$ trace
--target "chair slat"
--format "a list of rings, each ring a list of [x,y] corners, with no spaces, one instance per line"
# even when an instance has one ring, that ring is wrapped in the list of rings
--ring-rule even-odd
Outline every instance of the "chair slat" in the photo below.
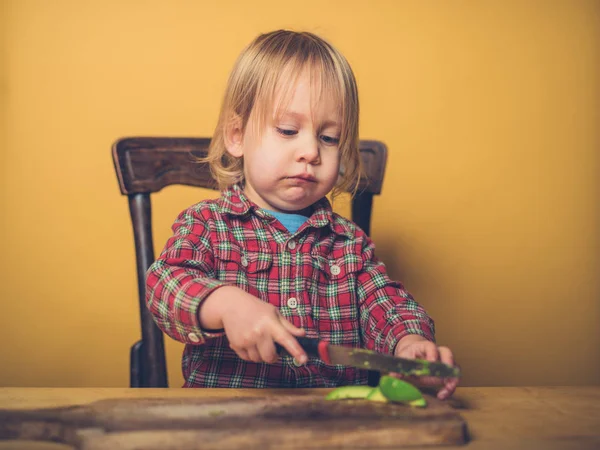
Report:
[[[119,182],[121,193],[127,195],[138,193],[154,193],[169,185],[180,184],[205,188],[216,189],[216,184],[212,178],[208,166],[197,162],[197,157],[206,156],[210,142],[208,138],[131,137],[118,140],[113,146],[113,159]],[[383,143],[376,141],[360,141],[360,147],[363,169],[358,190],[373,194],[380,194],[387,156],[387,149]]]

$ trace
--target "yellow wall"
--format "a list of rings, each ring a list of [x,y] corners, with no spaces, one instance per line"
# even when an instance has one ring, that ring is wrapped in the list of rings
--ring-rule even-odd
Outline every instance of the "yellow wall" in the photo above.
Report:
[[[126,199],[119,194],[109,150],[114,140],[124,135],[211,135],[226,77],[240,49],[258,33],[282,27],[311,30],[331,40],[349,59],[358,77],[362,106],[361,137],[383,140],[390,148],[388,176],[375,204],[372,233],[391,274],[401,280],[437,321],[439,342],[452,346],[464,370],[464,385],[596,384],[600,379],[600,274],[599,221],[600,4],[596,1],[332,1],[308,0],[288,4],[280,1],[82,1],[5,0],[0,44],[2,121],[0,271],[0,386],[125,386],[128,382],[128,349],[139,335],[133,245]],[[154,208],[156,247],[161,248],[178,211],[212,193],[172,187],[157,195]],[[179,368],[181,345],[168,342],[169,374],[173,386],[182,384]]]

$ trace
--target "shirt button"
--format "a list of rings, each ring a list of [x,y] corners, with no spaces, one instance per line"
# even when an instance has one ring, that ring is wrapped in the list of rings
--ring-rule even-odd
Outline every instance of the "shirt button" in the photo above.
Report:
[[[248,261],[246,257],[244,256],[241,257],[241,262],[242,266],[247,267],[248,265]]]
[[[188,336],[189,340],[194,343],[199,343],[201,339],[200,338],[196,333],[192,332],[188,334]]]
[[[335,275],[339,275],[341,271],[340,267],[339,266],[334,264],[335,265],[331,265],[330,269],[332,274]]]
[[[293,358],[293,362],[292,360],[293,365],[297,367],[301,367],[303,365],[295,358]]]
[[[296,308],[298,303],[296,298],[292,297],[293,298],[289,298],[287,302],[287,306],[293,309],[295,309]]]
[[[295,241],[292,240],[288,242],[288,248],[291,250],[295,249],[296,245]]]

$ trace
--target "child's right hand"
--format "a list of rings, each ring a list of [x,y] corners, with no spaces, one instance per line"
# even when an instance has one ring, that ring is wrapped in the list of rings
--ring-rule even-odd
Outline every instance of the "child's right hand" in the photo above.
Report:
[[[307,363],[307,354],[298,343],[294,336],[300,337],[305,335],[305,330],[296,327],[282,316],[277,308],[234,286],[225,286],[216,290],[207,297],[201,307],[200,318],[201,326],[208,329],[223,328],[231,346],[241,359],[249,361],[272,363],[278,360],[278,356],[274,342],[278,343],[301,364]]]

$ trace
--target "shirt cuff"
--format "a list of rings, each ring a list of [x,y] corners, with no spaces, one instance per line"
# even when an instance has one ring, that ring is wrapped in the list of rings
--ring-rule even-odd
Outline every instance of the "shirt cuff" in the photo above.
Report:
[[[201,328],[198,316],[198,311],[203,301],[217,289],[227,285],[227,284],[217,280],[195,279],[190,281],[180,289],[176,297],[171,320],[175,327],[182,343],[193,345],[201,345],[208,339],[222,336],[226,333],[221,330],[215,330],[209,331]]]

